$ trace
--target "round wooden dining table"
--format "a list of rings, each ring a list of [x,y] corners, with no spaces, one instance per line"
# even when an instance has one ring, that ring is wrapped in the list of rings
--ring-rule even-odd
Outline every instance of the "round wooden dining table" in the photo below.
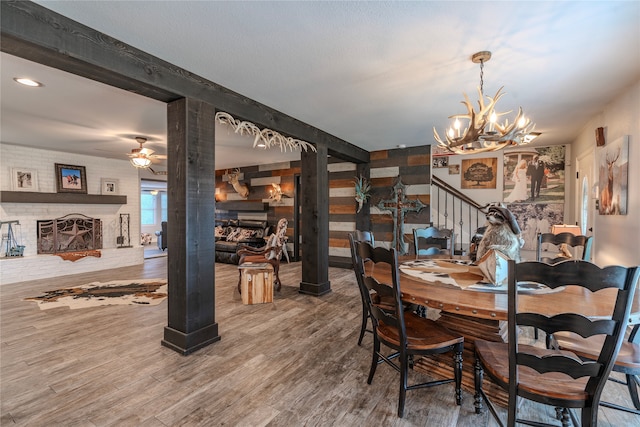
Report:
[[[474,344],[476,339],[495,341],[504,341],[506,337],[506,321],[508,308],[507,293],[497,289],[493,291],[486,287],[481,291],[469,287],[465,288],[450,284],[445,280],[434,279],[428,280],[404,273],[400,268],[400,287],[404,301],[430,308],[440,310],[438,322],[454,332],[461,334],[465,339],[465,351],[463,355],[463,387],[472,394],[474,389],[473,378]],[[566,286],[557,291],[536,293],[518,293],[518,305],[520,311],[531,311],[549,315],[565,312],[578,312],[588,316],[596,316],[603,317],[611,315],[615,297],[615,290],[609,289],[593,293],[575,286]],[[444,359],[445,355],[423,358],[415,363],[415,369],[433,376],[451,377],[450,361]],[[391,283],[390,267],[378,263],[372,273],[379,282]],[[484,387],[498,402],[507,405],[507,395],[495,384],[485,384]],[[629,324],[640,324],[640,292],[636,292]],[[399,261],[401,268],[404,263],[415,261],[414,257],[400,257]],[[540,343],[544,346],[544,337],[540,337]]]

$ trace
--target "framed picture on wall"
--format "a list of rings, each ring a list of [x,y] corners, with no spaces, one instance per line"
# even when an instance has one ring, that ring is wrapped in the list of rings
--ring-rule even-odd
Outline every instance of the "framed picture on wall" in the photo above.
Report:
[[[449,157],[445,156],[438,156],[432,158],[432,167],[437,168],[444,168],[448,167],[448,163]]]
[[[11,175],[12,191],[38,192],[38,187],[37,170],[30,168],[11,168]]]
[[[628,137],[624,136],[598,149],[598,159],[599,215],[627,215],[628,183],[629,158],[628,153]]]
[[[461,165],[462,172],[461,179],[461,189],[495,189],[497,180],[497,158],[476,158],[474,159],[463,159]]]
[[[83,166],[74,166],[55,163],[56,187],[58,193],[80,193],[85,194],[87,193],[86,172],[86,168]]]
[[[455,175],[460,174],[460,165],[458,164],[450,164],[449,166],[448,164],[448,169],[449,175]]]
[[[115,195],[119,194],[119,180],[111,178],[101,178],[101,195]]]

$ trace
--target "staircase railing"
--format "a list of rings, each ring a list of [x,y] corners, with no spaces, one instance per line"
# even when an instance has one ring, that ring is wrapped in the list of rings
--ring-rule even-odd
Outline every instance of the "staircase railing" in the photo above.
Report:
[[[431,180],[432,189],[431,196],[431,212],[433,225],[439,228],[443,228],[452,229],[455,234],[454,250],[456,254],[464,254],[468,251],[471,239],[475,234],[477,229],[485,225],[486,219],[485,213],[488,206],[480,204],[439,178],[432,175]]]

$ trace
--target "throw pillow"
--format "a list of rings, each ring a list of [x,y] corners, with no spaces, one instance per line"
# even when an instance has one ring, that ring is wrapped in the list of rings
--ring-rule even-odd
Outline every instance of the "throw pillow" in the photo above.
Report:
[[[221,226],[216,226],[215,229],[215,236],[216,238],[220,237],[224,237],[226,233],[225,234],[226,229]]]
[[[251,238],[255,236],[255,230],[247,229],[240,229],[239,237],[238,240],[245,240]]]
[[[238,240],[238,236],[240,232],[240,229],[236,228],[231,231],[228,234],[226,238],[227,241],[232,242],[237,242]]]

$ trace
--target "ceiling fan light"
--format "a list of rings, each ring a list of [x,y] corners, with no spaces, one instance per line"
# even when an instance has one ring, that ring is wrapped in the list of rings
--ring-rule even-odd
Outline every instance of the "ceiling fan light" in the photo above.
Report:
[[[148,168],[151,164],[151,160],[148,158],[144,156],[140,156],[138,157],[134,157],[130,159],[131,164],[135,167],[138,168]]]

